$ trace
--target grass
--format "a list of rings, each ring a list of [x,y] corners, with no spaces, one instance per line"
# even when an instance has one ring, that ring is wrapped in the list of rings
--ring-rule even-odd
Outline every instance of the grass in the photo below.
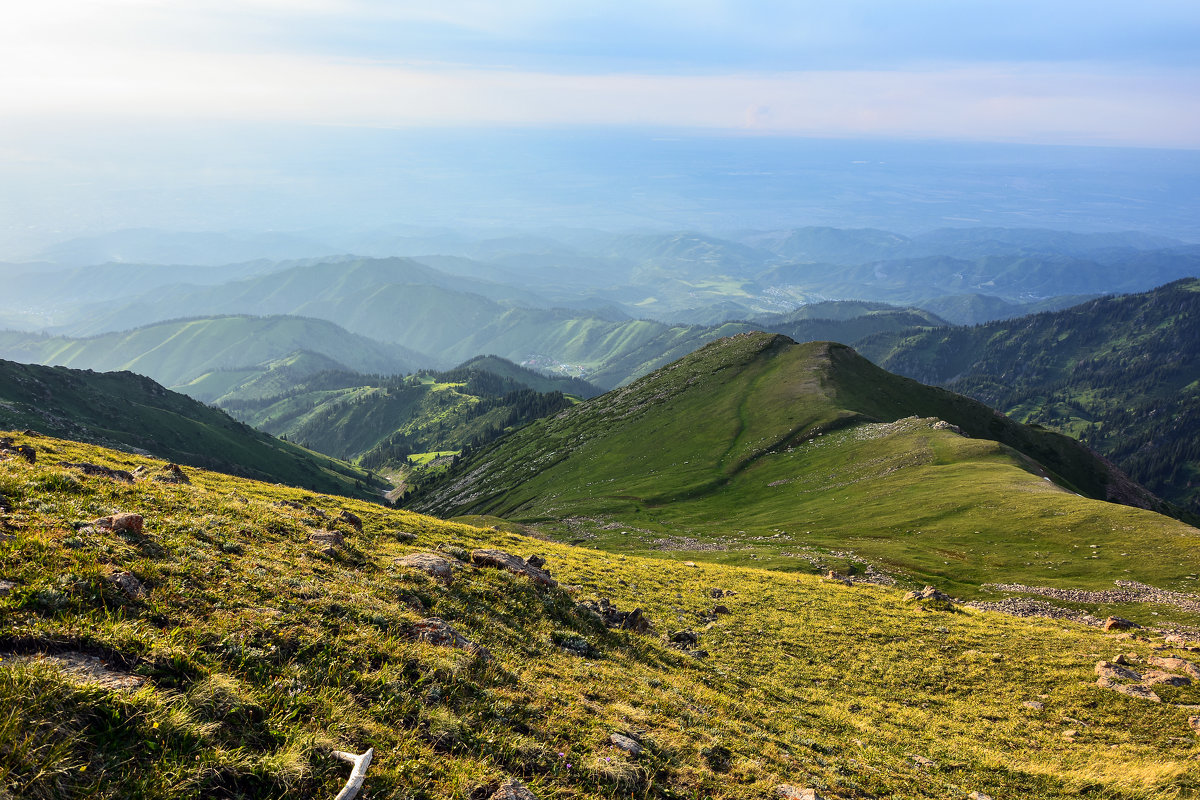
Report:
[[[485,798],[502,780],[518,775],[541,798],[760,798],[782,782],[818,788],[824,797],[964,797],[973,790],[999,797],[1175,798],[1194,795],[1200,775],[1185,708],[1134,700],[1095,687],[1092,663],[1120,652],[1176,654],[1147,639],[1103,635],[1095,629],[903,602],[899,591],[754,568],[633,557],[536,540],[503,530],[450,523],[379,506],[188,469],[192,484],[122,483],[12,458],[0,462],[0,490],[14,507],[3,519],[0,577],[15,584],[0,602],[0,793],[15,797],[333,797],[347,774],[329,751],[377,749],[365,789],[371,798]],[[460,552],[477,546],[543,555],[563,587],[542,590],[517,575],[460,564],[449,587],[395,563],[414,551]],[[113,670],[145,678],[136,691],[107,690],[27,657],[34,652],[96,654]],[[656,628],[650,636],[606,629],[576,604],[605,596],[623,609],[642,608]],[[413,640],[413,623],[434,614],[492,653],[492,661]],[[43,437],[34,441],[54,459],[157,468],[162,462]],[[94,532],[77,524],[114,511],[141,512],[147,523],[141,535]],[[666,646],[665,636],[684,628],[698,631],[708,658],[697,659]],[[340,526],[347,543],[327,556],[307,541],[310,530]],[[634,760],[606,743],[612,731],[637,735],[648,752]],[[115,570],[132,572],[148,591],[130,598],[106,578]],[[559,645],[576,637],[593,646],[593,658],[580,657]],[[362,533],[333,521],[344,508],[363,518]],[[711,618],[713,586],[733,593],[719,600],[731,613]],[[1200,689],[1172,689],[1171,702],[1198,703]]]
[[[794,343],[758,334],[721,341],[629,387],[533,424],[478,455],[419,498],[416,507],[447,516],[482,512],[530,525],[555,538],[614,552],[805,571],[867,563],[912,584],[933,583],[962,598],[995,598],[982,587],[989,582],[1110,590],[1118,578],[1184,591],[1195,589],[1188,577],[1200,570],[1200,532],[1181,522],[1149,511],[1102,501],[1111,479],[1100,462],[1066,437],[1013,424],[975,402],[883,372],[839,345]],[[1147,623],[1156,621],[1144,607],[1132,607],[1127,614]],[[1195,626],[1197,615],[1176,611],[1170,619]],[[938,424],[939,419],[952,421],[970,436]]]

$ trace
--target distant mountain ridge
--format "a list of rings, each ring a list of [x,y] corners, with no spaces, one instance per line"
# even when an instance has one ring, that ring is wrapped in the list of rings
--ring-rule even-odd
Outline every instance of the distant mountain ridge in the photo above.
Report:
[[[1112,459],[1136,479],[1168,499],[1200,512],[1200,341],[1200,280],[1186,279],[1144,293],[1093,300],[1073,308],[969,328],[948,328],[879,334],[860,343],[862,353],[889,370],[973,396],[1023,420],[1069,432]]]

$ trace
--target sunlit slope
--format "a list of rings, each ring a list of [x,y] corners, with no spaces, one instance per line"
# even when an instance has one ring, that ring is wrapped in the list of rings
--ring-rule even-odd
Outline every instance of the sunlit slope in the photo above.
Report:
[[[45,454],[34,466],[17,457],[0,461],[0,581],[0,786],[22,800],[67,797],[334,797],[350,773],[331,751],[375,752],[363,788],[364,796],[423,799],[491,797],[505,780],[520,779],[539,798],[763,799],[782,784],[815,789],[823,799],[1084,796],[1161,800],[1190,796],[1200,782],[1199,747],[1187,721],[1200,688],[1158,686],[1159,704],[1096,687],[1094,663],[1122,651],[1140,659],[1189,654],[1158,637],[1116,640],[1091,628],[904,602],[899,591],[755,569],[618,556],[191,469],[187,485],[144,480],[131,485],[53,465],[58,460],[159,472],[163,463],[60,440],[15,436]],[[476,547],[544,557],[559,587],[462,561]],[[606,628],[579,603],[605,598],[624,611],[639,607],[655,628],[647,635]],[[419,640],[420,624],[433,616],[489,654]],[[421,551],[438,553],[452,565],[453,582],[443,583],[400,561]],[[116,511],[143,515],[142,530],[108,531],[85,523]],[[682,628],[697,631],[704,658],[669,647],[666,638]],[[636,738],[645,750],[634,757],[610,743],[614,732]]]
[[[0,428],[27,429],[151,454],[185,464],[322,491],[359,496],[377,496],[389,486],[371,480],[366,471],[263,433],[187,396],[167,390],[148,378],[126,372],[101,373],[0,361]]]
[[[976,402],[884,372],[839,344],[795,344],[784,337],[759,334],[723,339],[641,380],[526,428],[473,458],[419,500],[415,507],[442,515],[485,513],[538,524],[562,537],[629,551],[670,550],[710,559],[745,562],[757,558],[786,568],[812,568],[803,548],[844,552],[913,579],[936,581],[968,595],[986,581],[1110,587],[1116,577],[1173,585],[1200,569],[1200,532],[1166,516],[1097,499],[1111,495],[1152,505],[1155,500],[1066,437],[1017,425]]]

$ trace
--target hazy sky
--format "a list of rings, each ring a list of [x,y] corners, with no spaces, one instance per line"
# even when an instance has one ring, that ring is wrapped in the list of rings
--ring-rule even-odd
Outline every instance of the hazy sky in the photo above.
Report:
[[[10,124],[45,117],[126,117],[308,122],[347,125],[665,125],[792,134],[904,136],[1200,148],[1200,3],[1114,0],[843,0],[761,2],[698,0],[503,0],[408,2],[392,0],[41,0],[7,5],[0,36],[0,109]]]
[[[111,227],[162,226],[297,225],[337,214],[393,218],[436,194],[452,209],[464,187],[477,208],[506,201],[487,170],[508,155],[486,137],[496,130],[556,131],[566,149],[575,130],[594,139],[598,132],[765,138],[987,142],[1200,150],[1200,2],[1151,0],[728,0],[217,0],[41,0],[5,4],[0,33],[0,259],[4,244]],[[416,163],[433,149],[410,138],[423,131],[439,144],[442,131],[474,132],[458,152],[442,148],[439,162]],[[543,163],[590,166],[604,181],[603,147]],[[542,165],[541,155],[525,145],[515,185]],[[479,166],[453,186],[440,178],[468,161]],[[646,202],[615,210],[634,220],[646,215]],[[628,183],[611,196],[646,196],[645,188]],[[648,160],[645,175],[664,171]]]

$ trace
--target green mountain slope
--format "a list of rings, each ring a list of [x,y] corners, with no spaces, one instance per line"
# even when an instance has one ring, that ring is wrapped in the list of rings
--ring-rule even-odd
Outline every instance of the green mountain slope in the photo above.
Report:
[[[271,437],[189,397],[167,390],[148,378],[125,372],[101,373],[0,361],[0,428],[27,429],[153,455],[184,464],[321,491],[361,497],[376,497],[388,486],[373,481],[365,471]]]
[[[1162,496],[1200,512],[1200,308],[1200,281],[1190,278],[1142,294],[1096,300],[1067,310],[969,328],[949,328],[878,336],[859,344],[863,353],[887,369],[973,396],[1021,420],[1069,432],[1116,462],[1134,478]]]
[[[1199,568],[1197,530],[1170,518],[1103,499],[1164,509],[1163,505],[1068,437],[1019,425],[970,399],[884,372],[844,346],[821,342],[798,345],[782,336],[761,334],[725,338],[626,387],[529,426],[477,454],[415,500],[414,508],[447,516],[479,512],[535,524],[553,535],[624,551],[687,553],[687,557],[810,569],[809,556],[847,553],[897,575],[952,586],[955,591],[978,595],[984,583],[1104,587],[1116,577],[1177,586]]]
[[[277,394],[258,396],[225,396],[221,401],[223,408],[246,423],[333,456],[356,461],[373,470],[403,466],[410,455],[461,451],[488,443],[506,431],[572,405],[560,391],[538,392],[519,379],[528,371],[494,357],[481,358],[445,373],[425,372],[410,376],[373,376],[344,372],[324,372],[297,380]],[[545,385],[587,386],[586,382],[547,378],[529,372],[535,382]],[[486,364],[507,364],[511,375],[500,375],[481,368]]]
[[[177,320],[153,324],[127,331],[80,339],[0,331],[0,356],[13,360],[103,371],[126,370],[146,375],[171,388],[181,387],[212,371],[265,371],[273,361],[302,352],[320,355],[348,369],[389,374],[409,372],[429,363],[426,358],[397,346],[383,344],[351,333],[325,320],[287,316],[257,317],[248,316],[225,316]]]
[[[1025,620],[937,603],[908,604],[896,590],[747,568],[624,557],[191,469],[189,485],[142,481],[130,485],[11,457],[0,461],[0,710],[0,787],[23,800],[58,798],[335,797],[351,771],[333,752],[373,753],[360,797],[490,798],[517,779],[537,798],[762,799],[786,784],[830,800],[988,796],[1042,799],[1085,796],[1162,800],[1189,796],[1200,779],[1187,705],[1200,701],[1197,686],[1155,686],[1164,702],[1152,703],[1096,686],[1095,661],[1118,649],[1141,671],[1151,658],[1194,655],[1156,633],[1116,642],[1094,628],[1058,621]],[[55,459],[160,470],[161,462],[43,437],[32,441]],[[476,547],[544,557],[557,587],[470,561]],[[638,608],[654,628],[644,634],[607,627],[586,605],[605,599],[624,612]],[[442,557],[453,577],[437,581],[409,560],[422,553]],[[89,523],[118,511],[142,516],[142,527],[112,530]],[[700,652],[669,646],[682,628],[698,632]],[[442,639],[433,618],[453,627]]]

